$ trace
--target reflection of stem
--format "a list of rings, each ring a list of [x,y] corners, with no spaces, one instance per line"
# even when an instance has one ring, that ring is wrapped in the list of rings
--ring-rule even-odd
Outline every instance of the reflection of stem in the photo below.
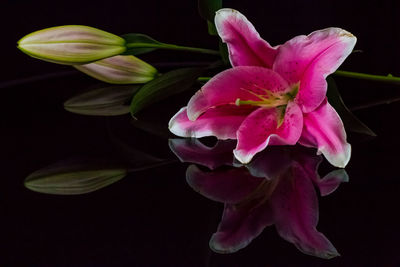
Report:
[[[352,111],[366,109],[372,107],[378,106],[380,105],[389,104],[400,101],[400,97],[398,97],[396,98],[383,100],[371,102],[369,103],[359,105],[352,107],[348,108]]]
[[[75,70],[71,70],[69,71],[65,71],[50,73],[44,74],[13,80],[7,81],[0,83],[0,89],[3,89],[9,87],[18,86],[24,84],[31,83],[44,80],[55,79],[55,78],[71,76],[79,73],[79,72]]]
[[[359,79],[375,81],[389,83],[400,84],[400,77],[393,77],[393,76],[389,74],[388,76],[376,75],[354,72],[338,70],[334,73],[334,75],[352,78]]]
[[[141,171],[145,170],[162,166],[172,164],[179,162],[178,160],[171,159],[167,159],[162,161],[150,164],[145,166],[139,167],[135,167],[128,169],[128,172],[134,172]]]
[[[220,55],[219,51],[208,49],[203,48],[199,48],[183,46],[161,43],[140,43],[137,42],[133,43],[127,43],[126,46],[128,48],[156,48],[161,49],[176,50],[194,52],[198,53],[216,55]]]

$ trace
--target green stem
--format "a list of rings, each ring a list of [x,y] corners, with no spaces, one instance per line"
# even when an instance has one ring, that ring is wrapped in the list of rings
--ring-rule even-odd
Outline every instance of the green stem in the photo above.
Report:
[[[209,49],[181,46],[169,44],[161,43],[140,43],[134,42],[136,43],[127,43],[126,46],[128,48],[155,48],[173,50],[186,51],[198,53],[214,55],[220,55],[219,51]]]
[[[333,74],[339,76],[352,78],[359,79],[375,81],[382,82],[398,84],[400,84],[400,77],[394,77],[391,75],[385,76],[379,75],[375,75],[363,73],[354,72],[338,70]]]
[[[210,77],[199,77],[198,76],[197,81],[202,82],[206,82],[210,80],[212,78]]]

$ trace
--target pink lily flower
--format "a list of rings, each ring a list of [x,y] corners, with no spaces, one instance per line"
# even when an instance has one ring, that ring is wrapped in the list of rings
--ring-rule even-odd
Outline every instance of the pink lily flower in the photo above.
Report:
[[[182,137],[194,137],[215,136],[219,139],[237,139],[237,145],[233,152],[236,158],[244,164],[249,163],[255,154],[263,150],[269,145],[292,145],[299,143],[305,146],[318,148],[318,154],[322,153],[331,164],[338,167],[345,167],[351,156],[351,146],[346,140],[346,133],[340,117],[326,99],[327,84],[325,78],[336,70],[351,52],[356,42],[356,37],[341,28],[329,28],[313,32],[309,36],[302,35],[294,38],[281,45],[273,47],[259,36],[253,25],[238,11],[230,9],[221,9],[216,13],[215,22],[219,36],[228,46],[230,61],[233,67],[216,75],[199,90],[190,100],[187,106],[183,108],[170,120],[169,127],[171,132]]]

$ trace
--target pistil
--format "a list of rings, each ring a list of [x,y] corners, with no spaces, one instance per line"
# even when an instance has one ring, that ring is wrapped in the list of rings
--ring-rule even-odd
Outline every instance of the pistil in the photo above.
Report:
[[[237,100],[236,98],[235,104],[238,106],[245,105],[249,105],[263,107],[277,107],[286,105],[288,103],[288,99],[269,99],[257,101],[249,100],[242,100],[238,98]]]

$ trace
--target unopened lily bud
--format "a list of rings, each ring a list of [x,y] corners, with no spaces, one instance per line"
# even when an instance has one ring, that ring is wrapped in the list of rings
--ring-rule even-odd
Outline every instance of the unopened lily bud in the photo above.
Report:
[[[27,35],[18,41],[18,48],[27,54],[35,58],[50,62],[69,65],[84,64],[121,54],[126,50],[124,39],[115,35],[92,27],[76,25],[68,25],[49,28],[37,31]]]
[[[119,55],[100,60],[89,64],[81,65],[75,65],[74,67],[88,75],[99,80],[109,83],[116,84],[136,84],[145,83],[150,81],[154,79],[158,72],[154,67],[143,61],[133,56],[123,56]]]

